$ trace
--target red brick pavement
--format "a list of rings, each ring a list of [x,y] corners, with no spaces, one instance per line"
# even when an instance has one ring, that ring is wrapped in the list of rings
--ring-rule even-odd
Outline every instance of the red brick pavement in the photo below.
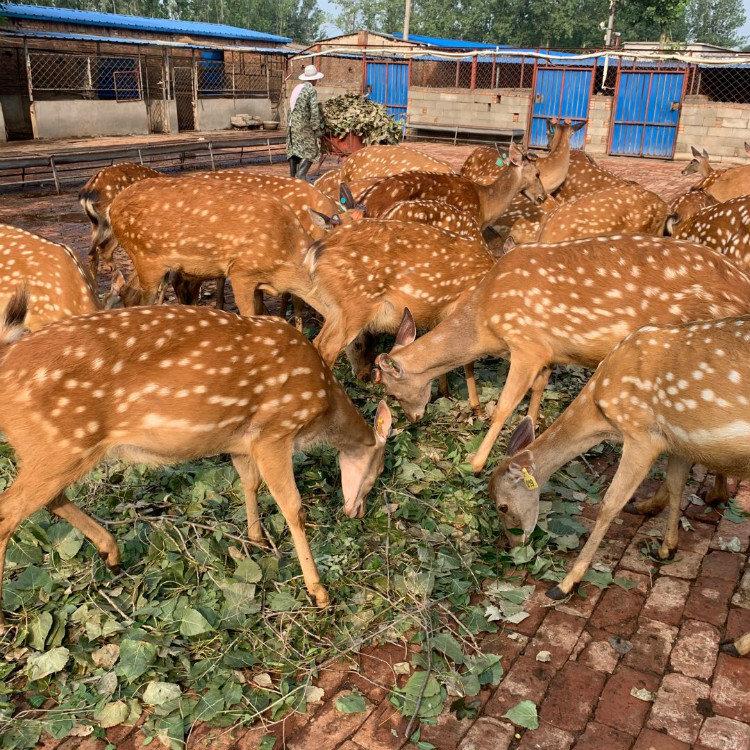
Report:
[[[663,518],[647,521],[625,513],[607,538],[601,555],[622,575],[637,584],[628,590],[614,586],[602,592],[589,586],[586,598],[550,606],[541,583],[527,605],[531,616],[515,628],[485,638],[484,649],[501,655],[505,675],[498,687],[482,692],[480,717],[460,720],[446,712],[433,727],[424,727],[421,736],[440,750],[688,750],[750,750],[750,658],[739,659],[718,652],[718,643],[750,629],[750,570],[746,570],[750,523],[734,524],[700,507],[686,510],[694,528],[682,532],[675,562],[658,567],[639,554],[645,538],[661,529]],[[388,691],[397,681],[392,665],[407,658],[402,647],[367,649],[359,657],[357,671],[344,664],[324,670],[319,681],[326,698],[306,716],[294,714],[274,726],[227,729],[194,728],[188,742],[188,750],[255,750],[267,731],[276,735],[276,746],[310,750],[396,750],[405,745],[405,723],[388,702]],[[5,196],[0,218],[86,251],[89,224],[80,216],[73,193],[39,197]],[[670,197],[691,184],[679,175],[680,164],[628,159],[599,159],[606,166]],[[502,718],[506,710],[524,698],[537,702],[541,726],[535,731],[518,730]],[[107,731],[108,740],[119,750],[138,750],[148,745],[140,729],[117,727]],[[368,709],[362,714],[340,715],[333,707],[333,697],[355,687],[365,695]],[[45,738],[46,750],[102,750],[107,743],[89,738],[56,742]],[[422,144],[418,147],[459,164],[471,148]],[[739,488],[738,500],[750,510],[750,483]],[[738,538],[741,553],[723,551],[731,538]],[[541,649],[552,653],[549,663],[535,660]],[[584,521],[595,517],[597,508],[591,508]]]

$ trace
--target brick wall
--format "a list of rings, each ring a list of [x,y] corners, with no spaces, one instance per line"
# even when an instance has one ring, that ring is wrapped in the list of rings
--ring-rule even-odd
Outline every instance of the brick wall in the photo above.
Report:
[[[472,127],[502,130],[526,129],[530,96],[530,89],[510,89],[478,90],[412,87],[409,91],[408,113],[410,124],[440,125]]]
[[[675,158],[691,158],[690,147],[694,145],[708,150],[713,161],[732,161],[738,158],[746,160],[744,141],[750,141],[750,104],[713,102],[701,95],[685,96],[682,109],[675,154]]]
[[[586,132],[586,143],[585,150],[592,154],[603,154],[607,153],[608,138],[613,100],[612,96],[596,95],[590,99],[589,120]]]

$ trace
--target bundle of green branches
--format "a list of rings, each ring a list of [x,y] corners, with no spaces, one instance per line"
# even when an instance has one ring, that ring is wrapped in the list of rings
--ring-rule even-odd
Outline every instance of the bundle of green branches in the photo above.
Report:
[[[388,114],[385,107],[359,95],[353,94],[345,94],[329,99],[321,105],[327,133],[340,139],[350,133],[355,133],[361,137],[366,145],[399,143],[402,133],[402,126]]]

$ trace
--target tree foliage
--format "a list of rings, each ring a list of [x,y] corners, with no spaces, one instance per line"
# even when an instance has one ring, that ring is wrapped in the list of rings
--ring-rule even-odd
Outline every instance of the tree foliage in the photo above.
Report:
[[[54,7],[60,7],[153,17],[219,23],[292,37],[295,41],[306,42],[320,37],[324,15],[316,0],[38,0],[38,4]]]
[[[742,0],[689,0],[685,16],[685,36],[688,40],[708,43],[728,47],[741,47],[746,40],[737,30],[745,24],[746,18]]]

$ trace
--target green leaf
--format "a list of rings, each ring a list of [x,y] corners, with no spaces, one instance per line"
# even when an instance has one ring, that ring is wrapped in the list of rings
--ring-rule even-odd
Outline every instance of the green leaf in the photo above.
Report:
[[[119,659],[116,666],[115,671],[117,675],[131,682],[143,675],[146,671],[153,663],[156,657],[156,646],[150,643],[140,640],[125,639],[121,642]]]
[[[443,654],[457,664],[463,664],[464,656],[461,647],[454,637],[447,633],[439,633],[432,637],[431,643],[432,647]]]
[[[84,536],[79,530],[66,523],[56,523],[48,529],[48,536],[53,548],[60,556],[64,560],[72,560],[76,555],[82,546],[84,541]]]
[[[53,619],[50,613],[45,611],[38,614],[31,622],[29,628],[29,645],[34,649],[38,651],[43,651],[47,637],[52,627]]]
[[[190,637],[199,635],[210,632],[214,630],[213,626],[209,623],[201,613],[196,610],[191,608],[187,608],[184,613],[180,625],[180,633],[186,637]]]
[[[224,698],[221,692],[215,688],[211,688],[200,698],[193,713],[193,718],[198,721],[209,722],[223,711],[225,705]]]
[[[112,727],[122,723],[128,718],[129,712],[129,707],[125,701],[120,700],[105,705],[104,707],[94,714],[94,718],[103,729]]]
[[[34,655],[29,657],[24,671],[26,672],[30,681],[38,680],[63,669],[68,660],[70,652],[66,647],[56,647],[44,653]]]
[[[160,706],[170,701],[178,699],[181,695],[181,690],[178,684],[165,682],[153,681],[148,683],[143,694],[143,702],[149,705],[156,706]]]
[[[239,561],[236,567],[234,575],[237,578],[247,583],[257,583],[261,581],[263,576],[261,568],[255,561],[249,558],[247,558]]]
[[[510,551],[510,556],[515,565],[520,565],[525,564],[532,560],[536,553],[534,549],[531,545],[524,545],[522,546],[515,547]]]
[[[335,708],[340,712],[345,714],[360,713],[365,711],[367,707],[365,699],[358,691],[352,691],[336,699],[335,704]]]
[[[508,719],[517,726],[533,730],[537,729],[539,725],[536,705],[531,700],[523,700],[515,706],[507,711],[503,717]]]
[[[276,735],[272,734],[267,734],[263,736],[259,746],[258,750],[273,750],[277,740]]]
[[[274,592],[268,596],[268,605],[273,612],[285,612],[297,610],[300,606],[300,602],[286,589],[281,589],[283,590]]]
[[[583,577],[583,580],[591,583],[598,588],[604,589],[608,587],[614,580],[611,572],[607,571],[600,571],[590,568]]]

